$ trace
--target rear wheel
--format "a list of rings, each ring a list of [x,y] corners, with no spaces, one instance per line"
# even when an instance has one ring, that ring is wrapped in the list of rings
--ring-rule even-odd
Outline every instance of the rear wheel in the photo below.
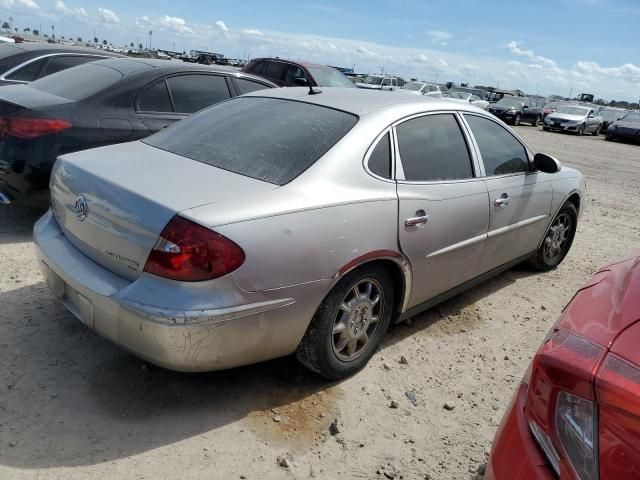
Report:
[[[598,136],[600,133],[601,129],[601,125],[599,125],[595,128],[597,129],[592,133],[592,136]]]
[[[541,121],[541,117],[539,116],[537,116],[534,121],[533,125],[534,127],[538,127],[539,126]]]
[[[549,131],[549,128],[545,126],[543,126],[543,130],[545,131]]]
[[[572,202],[566,202],[554,219],[548,229],[542,244],[537,251],[529,260],[529,264],[535,269],[542,271],[547,271],[556,268],[563,260],[569,251],[576,233],[578,213],[576,208]]]
[[[521,122],[521,115],[519,114],[517,114],[514,120],[514,126],[519,126]]]
[[[386,269],[378,265],[370,265],[354,271],[343,278],[325,298],[316,312],[296,352],[297,359],[308,368],[330,379],[339,379],[347,377],[365,366],[379,345],[390,324],[394,302],[394,291],[392,279]]]

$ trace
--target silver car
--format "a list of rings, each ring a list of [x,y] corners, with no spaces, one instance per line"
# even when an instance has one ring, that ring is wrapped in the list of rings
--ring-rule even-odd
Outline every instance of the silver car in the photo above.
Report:
[[[34,236],[43,273],[53,293],[87,326],[149,362],[180,371],[204,371],[234,367],[295,353],[303,364],[329,378],[342,378],[363,367],[379,345],[391,322],[406,319],[524,260],[541,271],[557,267],[570,249],[584,199],[583,175],[544,154],[534,154],[513,131],[481,109],[436,98],[390,95],[365,90],[288,88],[254,93],[215,105],[141,141],[68,154],[58,158],[51,179],[51,210],[35,225]]]
[[[557,107],[556,111],[548,115],[544,118],[543,127],[544,131],[561,131],[575,133],[579,135],[590,133],[594,136],[598,135],[602,129],[603,119],[594,109],[587,106],[568,104],[562,104]]]

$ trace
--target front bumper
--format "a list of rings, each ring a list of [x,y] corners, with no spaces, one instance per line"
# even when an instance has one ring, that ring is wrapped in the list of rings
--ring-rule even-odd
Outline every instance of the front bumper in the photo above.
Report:
[[[295,351],[317,307],[330,287],[331,279],[263,292],[246,292],[238,287],[232,274],[209,282],[177,282],[146,274],[131,282],[103,268],[78,251],[62,233],[53,215],[49,211],[34,226],[34,240],[41,270],[50,289],[77,318],[90,328],[136,355],[162,367],[180,371],[210,371],[250,364],[290,354]]]
[[[546,120],[543,124],[544,128],[552,131],[569,132],[574,133],[578,132],[579,124],[574,124],[574,123],[570,124],[564,123],[566,124],[556,124],[552,122],[547,123]]]
[[[527,390],[527,384],[521,383],[501,423],[495,436],[485,475],[485,480],[554,480],[556,477],[551,467],[546,460],[529,430],[524,412]]]

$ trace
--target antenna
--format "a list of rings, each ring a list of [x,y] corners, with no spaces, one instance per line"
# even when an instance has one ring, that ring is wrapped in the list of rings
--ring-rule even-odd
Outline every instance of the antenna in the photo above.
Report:
[[[318,90],[314,90],[310,82],[309,84],[309,95],[313,95],[322,93],[322,91]]]

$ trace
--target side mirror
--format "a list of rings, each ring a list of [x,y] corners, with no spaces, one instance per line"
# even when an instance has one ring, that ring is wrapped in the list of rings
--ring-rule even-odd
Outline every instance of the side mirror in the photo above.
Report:
[[[523,105],[523,109],[528,109],[529,107],[527,105]]]
[[[551,156],[541,153],[537,153],[534,157],[534,165],[536,169],[544,173],[554,174],[561,170],[561,164],[558,160]]]
[[[294,79],[294,85],[299,86],[306,87],[309,85],[307,80],[304,78],[300,77]]]

